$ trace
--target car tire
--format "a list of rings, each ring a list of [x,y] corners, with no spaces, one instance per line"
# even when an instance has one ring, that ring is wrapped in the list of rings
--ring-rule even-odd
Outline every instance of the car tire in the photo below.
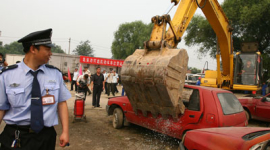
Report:
[[[115,108],[113,114],[113,126],[115,129],[119,129],[123,127],[124,119],[123,120],[124,116],[123,118],[123,113],[122,109],[118,108]]]
[[[248,122],[250,120],[250,116],[248,111],[246,109],[245,112],[247,120]]]

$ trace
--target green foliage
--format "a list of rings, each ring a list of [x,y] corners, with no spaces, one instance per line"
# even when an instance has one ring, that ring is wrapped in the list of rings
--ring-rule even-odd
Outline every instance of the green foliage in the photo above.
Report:
[[[214,57],[216,52],[216,36],[214,31],[211,27],[209,23],[203,16],[195,15],[193,18],[186,31],[187,31],[188,34],[186,35],[184,39],[185,39],[186,45],[190,46],[195,45],[200,45],[200,47],[198,51],[202,54],[205,54],[209,52],[212,57]]]
[[[141,21],[133,21],[135,22],[121,24],[118,29],[114,34],[114,40],[112,44],[111,49],[113,56],[113,58],[118,59],[124,59],[130,55],[137,49],[142,49],[144,41],[145,41],[149,40],[153,25],[154,24],[145,24]]]
[[[191,70],[191,73],[194,74],[201,73],[201,70],[197,68],[193,67],[188,67],[188,70]]]
[[[9,44],[5,44],[4,46],[0,46],[0,53],[3,53],[4,55],[9,54],[20,54],[24,55],[23,48],[22,44],[21,44],[17,42],[13,42]]]
[[[24,53],[22,44],[17,42],[13,42],[9,44],[5,44],[4,46],[0,46],[0,53],[3,53],[4,55],[7,54],[19,54],[23,55],[26,53]],[[54,53],[65,53],[61,48],[59,45],[55,45],[55,47],[50,50]]]
[[[270,16],[270,0],[259,0],[261,1],[255,0],[225,0],[222,6],[223,9],[230,21],[230,24],[233,28],[233,41],[234,51],[242,49],[240,46],[241,42],[254,42],[254,41],[259,43],[259,51],[262,53],[270,53],[270,20],[269,22]],[[210,52],[211,56],[215,58],[216,48],[216,36],[209,23],[204,17],[200,16],[194,16],[187,29],[187,35],[185,38],[186,43],[188,46],[199,45],[200,47],[198,51],[205,54],[205,53]]]
[[[52,53],[66,53],[62,50],[61,46],[54,44],[55,46],[51,48]]]
[[[79,45],[78,44],[75,50],[72,51],[77,55],[89,56],[93,57],[94,55],[94,51],[90,44],[90,41],[86,40],[88,41],[81,41]]]

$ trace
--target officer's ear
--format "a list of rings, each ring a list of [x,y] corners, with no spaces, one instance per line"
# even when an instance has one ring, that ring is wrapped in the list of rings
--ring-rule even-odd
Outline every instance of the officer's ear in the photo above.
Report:
[[[29,49],[30,54],[31,53],[35,53],[35,48],[32,44]]]
[[[36,51],[40,50],[38,49],[40,48],[33,45],[31,45],[29,49],[29,52],[33,54],[37,52]]]

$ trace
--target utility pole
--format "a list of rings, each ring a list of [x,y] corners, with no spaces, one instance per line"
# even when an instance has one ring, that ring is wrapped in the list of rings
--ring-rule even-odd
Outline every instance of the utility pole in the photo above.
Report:
[[[69,49],[68,54],[70,54],[70,48],[71,38],[69,38]]]

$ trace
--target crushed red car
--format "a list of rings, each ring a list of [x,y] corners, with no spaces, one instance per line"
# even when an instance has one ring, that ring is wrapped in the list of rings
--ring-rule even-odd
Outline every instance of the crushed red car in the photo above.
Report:
[[[248,120],[251,119],[259,120],[264,121],[270,122],[270,94],[267,95],[263,97],[262,96],[248,97],[243,97],[239,98],[239,100],[242,105],[244,109]]]
[[[200,150],[270,150],[270,129],[268,128],[243,127],[227,127],[223,128],[214,128],[200,129],[189,131],[188,131],[180,144],[180,150],[195,150],[193,149]]]
[[[246,117],[243,108],[237,98],[233,94],[232,92],[216,88],[204,87],[199,86],[185,85],[185,89],[189,94],[186,95],[186,99],[184,99],[184,103],[186,107],[184,114],[179,116],[177,119],[173,119],[172,117],[164,118],[159,114],[155,119],[150,112],[145,117],[140,110],[137,110],[137,115],[134,111],[127,97],[116,97],[109,99],[108,104],[106,108],[108,115],[113,115],[113,124],[114,128],[120,128],[124,125],[131,123],[168,135],[175,138],[182,139],[182,137],[187,131],[195,129],[207,128],[216,127],[225,127],[238,126],[242,127],[247,125]]]

